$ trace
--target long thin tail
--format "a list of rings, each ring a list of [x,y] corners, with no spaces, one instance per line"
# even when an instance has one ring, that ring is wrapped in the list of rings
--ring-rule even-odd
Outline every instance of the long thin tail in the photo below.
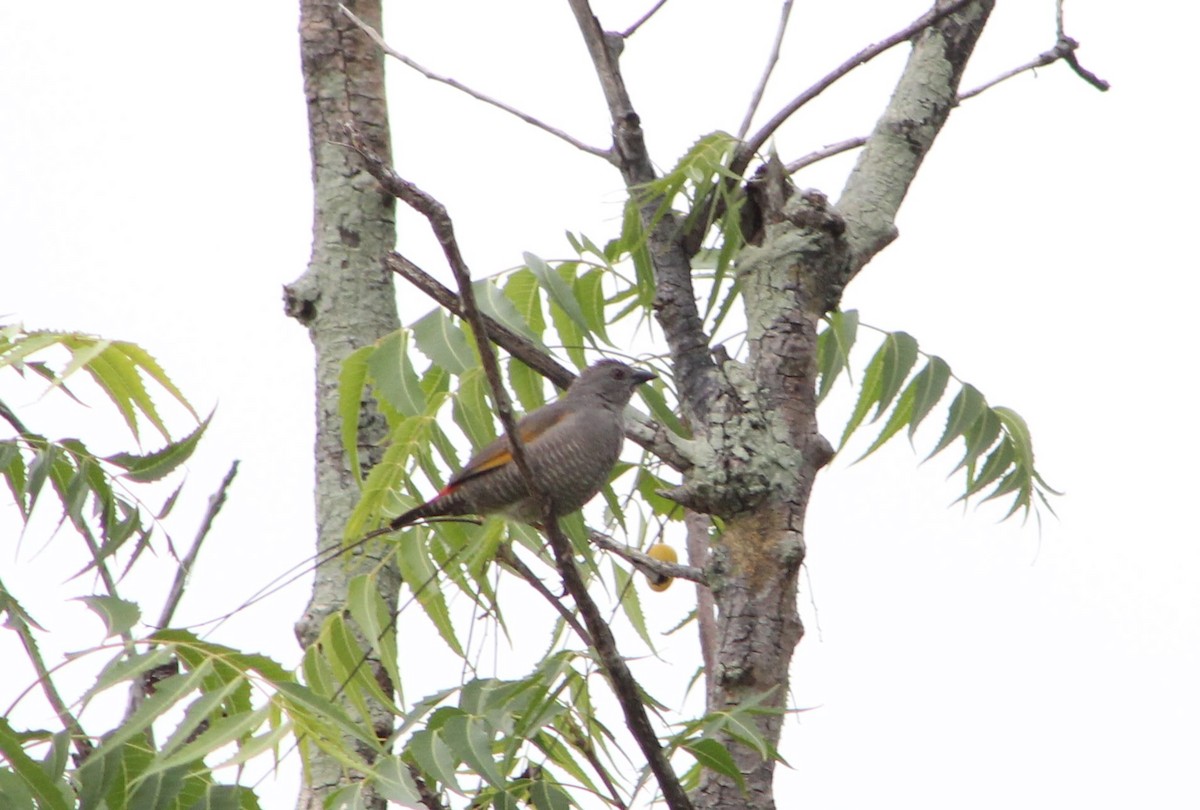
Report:
[[[436,498],[431,501],[409,510],[393,519],[389,525],[391,532],[426,518],[444,515],[443,505],[437,502],[441,499]]]

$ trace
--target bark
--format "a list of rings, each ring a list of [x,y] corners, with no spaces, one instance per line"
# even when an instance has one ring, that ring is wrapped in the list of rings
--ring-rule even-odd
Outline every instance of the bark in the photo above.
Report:
[[[285,311],[307,327],[316,353],[316,517],[318,554],[339,547],[346,521],[360,494],[342,449],[337,400],[338,377],[344,357],[399,327],[393,282],[383,260],[395,247],[394,202],[363,169],[357,154],[344,146],[344,124],[353,121],[373,149],[390,158],[390,141],[384,85],[383,57],[378,47],[338,10],[338,0],[301,0],[300,38],[313,167],[314,207],[312,255],[306,272],[285,289]],[[345,606],[348,580],[376,565],[369,553],[355,555],[347,564],[329,564],[317,569],[310,601],[295,630],[304,646],[315,642],[325,617]],[[315,750],[307,764],[298,807],[311,810],[321,807],[325,797],[354,778],[336,762]],[[365,468],[374,464],[381,454],[386,432],[385,421],[364,401],[360,415],[360,457]],[[377,28],[380,24],[380,0],[360,0],[346,3],[359,16]],[[395,610],[398,580],[390,571],[380,577],[384,601]],[[382,709],[372,712],[372,722],[381,738],[391,733],[391,715]],[[387,693],[393,689],[377,660],[369,663]],[[382,810],[386,803],[371,795],[367,805]]]
[[[821,315],[838,304],[845,283],[895,236],[894,217],[924,157],[953,108],[962,71],[986,22],[992,2],[975,2],[947,16],[916,37],[905,70],[835,210],[818,192],[793,193],[778,162],[768,165],[759,194],[765,228],[761,244],[746,246],[737,262],[749,332],[749,355],[745,365],[728,360],[720,366],[724,381],[699,444],[703,458],[687,476],[681,494],[691,507],[726,517],[726,531],[714,548],[709,577],[717,604],[717,663],[709,682],[709,711],[755,704],[782,710],[785,704],[791,658],[804,632],[796,607],[798,573],[805,556],[804,518],[814,478],[833,451],[818,432],[814,391],[817,323]],[[721,740],[732,750],[746,780],[746,793],[732,779],[705,771],[697,804],[702,807],[773,808],[773,763],[727,735]],[[783,715],[767,713],[756,718],[761,734],[777,748]]]

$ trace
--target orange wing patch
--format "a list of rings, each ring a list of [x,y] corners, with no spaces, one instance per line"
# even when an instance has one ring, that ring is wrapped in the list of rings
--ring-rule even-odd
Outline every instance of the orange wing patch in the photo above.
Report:
[[[451,480],[447,486],[438,495],[443,495],[452,491],[466,480],[511,463],[514,458],[506,437],[502,436],[480,450]],[[527,446],[568,415],[568,410],[551,405],[526,416],[516,425],[522,442]]]

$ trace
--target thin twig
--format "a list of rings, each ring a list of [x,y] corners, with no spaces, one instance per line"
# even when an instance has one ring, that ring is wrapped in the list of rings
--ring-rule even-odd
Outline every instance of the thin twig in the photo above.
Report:
[[[574,147],[589,154],[614,162],[614,158],[610,150],[586,144],[571,135],[509,105],[463,84],[452,78],[434,73],[408,57],[389,46],[377,30],[360,19],[344,5],[339,5],[340,11],[374,41],[387,55],[391,56],[430,80],[444,84],[510,114],[531,125],[568,143]]]
[[[620,35],[622,39],[627,39],[631,36],[659,10],[664,6],[667,0],[658,0],[658,2],[641,17],[624,31]]]
[[[1110,90],[1110,83],[1100,78],[1090,71],[1086,69],[1078,62],[1075,51],[1078,46],[1078,42],[1066,35],[1064,24],[1064,0],[1056,0],[1056,29],[1057,39],[1055,51],[1064,51],[1061,57],[1071,67],[1073,71],[1087,82],[1102,92]]]
[[[536,575],[515,553],[508,545],[502,545],[496,555],[497,560],[510,567],[550,604],[556,610],[587,646],[594,646],[590,635],[570,610],[545,585]]]
[[[864,146],[868,139],[866,136],[858,136],[823,147],[787,164],[784,170],[789,174],[793,174],[801,169],[832,156]]]
[[[490,339],[496,344],[560,388],[567,388],[576,375],[526,338],[487,316],[483,315]],[[627,436],[677,471],[681,472],[691,467],[691,462],[672,442],[668,430],[647,416],[630,408],[627,412],[626,428]],[[407,280],[452,314],[464,318],[464,311],[457,294],[399,253],[390,253],[385,258],[386,266]]]
[[[225,502],[228,490],[237,474],[239,462],[234,460],[216,492],[209,497],[208,506],[191,547],[183,559],[179,561],[173,582],[160,614],[156,627],[163,628],[168,626],[183,595],[188,577],[198,555],[201,546],[210,531],[213,522]]]
[[[572,545],[562,532],[548,494],[531,471],[523,442],[517,430],[510,398],[501,380],[499,366],[483,319],[476,303],[469,270],[459,248],[448,212],[440,202],[400,176],[377,155],[370,151],[357,131],[347,123],[346,128],[350,143],[364,160],[369,171],[387,191],[426,217],[456,278],[464,316],[472,328],[499,418],[503,426],[515,464],[532,496],[543,506],[543,529],[554,553],[558,570],[592,638],[592,647],[624,712],[627,726],[645,755],[671,810],[690,810],[691,804],[668,761],[642,701],[641,690],[618,649],[610,627],[591,598],[575,561]]]
[[[784,0],[781,10],[780,20],[769,56],[762,76],[752,95],[751,100],[741,125],[738,130],[737,137],[739,141],[744,139],[749,130],[753,118],[756,113],[769,80],[780,56],[781,44],[785,34],[793,4],[793,0]]]
[[[833,84],[856,68],[866,63],[900,43],[908,40],[921,31],[961,8],[974,0],[954,0],[946,5],[938,5],[901,30],[878,42],[864,48],[846,60],[831,72],[790,101],[748,140],[740,147],[730,167],[732,174],[740,175],[753,157],[762,147],[774,132],[793,114]]]
[[[666,562],[654,558],[639,550],[617,542],[613,538],[596,531],[590,531],[588,540],[600,548],[609,551],[626,560],[639,570],[646,573],[673,578],[685,579],[707,587],[707,580],[703,569],[692,565]]]

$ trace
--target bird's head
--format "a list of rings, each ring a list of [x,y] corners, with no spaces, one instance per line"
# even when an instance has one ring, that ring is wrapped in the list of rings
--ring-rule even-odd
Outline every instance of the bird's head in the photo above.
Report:
[[[593,364],[583,371],[570,387],[566,395],[572,399],[583,397],[596,397],[605,403],[621,408],[628,404],[636,386],[655,378],[657,375],[645,370],[632,367],[616,360],[606,359]]]

